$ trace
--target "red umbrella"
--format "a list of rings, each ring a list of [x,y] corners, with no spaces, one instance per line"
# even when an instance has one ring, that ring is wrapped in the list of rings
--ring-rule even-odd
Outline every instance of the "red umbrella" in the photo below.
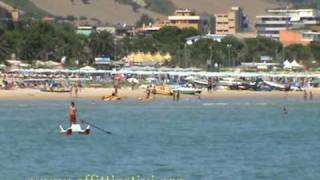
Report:
[[[116,76],[115,74],[115,79],[118,80],[124,80],[126,78],[124,74],[117,74]]]

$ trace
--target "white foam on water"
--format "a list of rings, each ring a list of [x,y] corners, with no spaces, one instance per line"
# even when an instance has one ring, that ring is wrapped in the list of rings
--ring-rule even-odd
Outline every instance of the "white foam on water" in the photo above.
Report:
[[[228,103],[204,103],[201,105],[206,106],[226,106],[231,104]]]
[[[256,103],[256,105],[260,106],[264,106],[273,105],[271,103],[263,102],[259,102],[261,103]]]

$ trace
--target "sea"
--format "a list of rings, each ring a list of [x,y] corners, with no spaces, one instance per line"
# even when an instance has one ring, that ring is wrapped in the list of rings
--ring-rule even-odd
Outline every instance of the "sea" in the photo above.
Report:
[[[79,116],[79,120],[83,120],[112,133],[108,134],[93,127],[90,135],[83,135],[75,134],[68,136],[60,134],[59,129],[60,124],[65,128],[69,127],[68,118],[68,110],[70,100],[0,101],[0,179],[19,180],[58,180],[176,180],[284,180],[320,180],[320,98],[306,101],[299,97],[293,98],[267,98],[261,97],[200,99],[191,96],[183,98],[178,102],[167,99],[159,99],[149,102],[140,102],[133,100],[126,100],[108,103],[97,100],[81,99],[76,100]]]

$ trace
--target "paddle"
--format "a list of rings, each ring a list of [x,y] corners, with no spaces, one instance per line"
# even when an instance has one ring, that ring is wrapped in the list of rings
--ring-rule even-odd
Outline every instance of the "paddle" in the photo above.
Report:
[[[87,124],[103,132],[107,134],[110,134],[111,136],[112,133],[103,129],[96,126],[91,123],[87,122],[83,120],[79,120],[81,121],[81,123]]]

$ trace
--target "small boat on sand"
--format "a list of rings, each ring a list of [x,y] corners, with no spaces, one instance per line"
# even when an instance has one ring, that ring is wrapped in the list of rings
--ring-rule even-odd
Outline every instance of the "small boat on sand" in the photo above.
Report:
[[[50,89],[44,88],[39,90],[43,92],[47,92],[62,93],[68,93],[72,90],[68,89],[61,88],[57,89]]]
[[[172,96],[173,92],[172,94],[172,89],[170,87],[163,85],[161,86],[155,86],[154,90],[153,88],[153,93],[156,94],[163,95]]]
[[[191,87],[183,87],[179,86],[181,87],[177,87],[173,89],[173,92],[177,92],[178,91],[182,94],[197,95],[201,94],[202,90],[197,88]]]
[[[59,125],[60,131],[61,133],[67,135],[72,135],[72,133],[77,133],[87,135],[91,134],[90,133],[90,125],[89,125],[84,129],[81,128],[80,124],[72,124],[71,127],[67,128],[69,129],[64,129],[61,124],[60,127]]]

